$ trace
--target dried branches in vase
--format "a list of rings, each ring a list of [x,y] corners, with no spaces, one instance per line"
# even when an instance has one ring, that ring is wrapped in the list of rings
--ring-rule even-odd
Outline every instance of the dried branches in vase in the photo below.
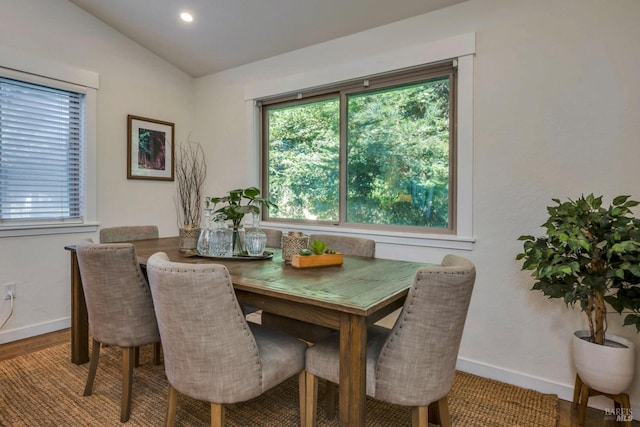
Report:
[[[179,144],[175,164],[175,175],[177,183],[177,192],[175,201],[178,225],[181,235],[181,250],[191,250],[196,248],[199,234],[202,211],[202,189],[206,176],[207,168],[202,147],[199,143],[188,140],[186,145]]]

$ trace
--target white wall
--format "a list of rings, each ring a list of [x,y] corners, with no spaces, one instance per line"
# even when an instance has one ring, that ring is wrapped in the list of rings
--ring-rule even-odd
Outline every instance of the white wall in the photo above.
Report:
[[[460,354],[459,368],[542,391],[558,393],[570,401],[575,373],[571,364],[569,340],[574,330],[585,327],[581,313],[568,311],[560,300],[547,301],[541,294],[530,292],[532,281],[513,258],[522,248],[516,237],[522,234],[539,234],[551,197],[566,198],[594,192],[610,200],[616,195],[629,194],[639,200],[640,160],[640,84],[637,77],[640,66],[640,1],[567,0],[555,1],[473,0],[453,7],[198,79],[196,83],[196,122],[198,135],[207,135],[207,154],[210,170],[209,191],[219,195],[228,189],[258,183],[256,149],[250,137],[251,117],[245,113],[243,90],[259,81],[320,72],[331,65],[360,60],[367,61],[381,53],[474,31],[477,37],[474,85],[474,250],[459,252],[476,262],[478,275]],[[438,262],[445,250],[384,245],[377,252],[381,256]],[[629,337],[640,346],[640,339],[632,328],[620,328],[620,316],[612,314],[610,331]],[[640,403],[640,381],[631,388],[631,398],[636,408]]]
[[[98,97],[97,137],[98,167],[97,173],[98,217],[101,227],[126,224],[158,224],[161,235],[177,235],[177,227],[173,200],[174,182],[126,180],[127,115],[132,114],[175,123],[176,142],[185,141],[193,127],[194,109],[194,79],[89,15],[66,0],[0,0],[0,48],[42,58],[98,73],[101,82]],[[70,313],[69,254],[63,247],[89,237],[97,239],[96,233],[0,238],[0,285],[9,282],[17,282],[17,296],[14,315],[0,333],[0,342],[5,342],[68,326]],[[0,321],[8,314],[8,304],[0,299]]]

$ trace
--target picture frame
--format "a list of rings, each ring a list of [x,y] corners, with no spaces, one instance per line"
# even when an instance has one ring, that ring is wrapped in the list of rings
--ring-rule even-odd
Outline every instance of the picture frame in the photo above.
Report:
[[[174,181],[174,161],[175,151],[174,136],[175,128],[174,123],[132,115],[127,115],[127,179],[157,180]]]

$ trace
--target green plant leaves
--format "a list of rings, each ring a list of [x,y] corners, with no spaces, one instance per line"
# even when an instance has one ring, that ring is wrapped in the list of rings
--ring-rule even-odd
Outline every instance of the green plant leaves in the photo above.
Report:
[[[221,213],[225,215],[226,219],[231,220],[235,227],[239,225],[245,215],[249,213],[259,215],[262,208],[277,208],[276,204],[265,198],[259,198],[260,190],[255,187],[250,187],[245,189],[238,189],[230,190],[226,196],[220,197],[212,197],[206,198],[206,203],[208,207],[212,202],[215,210],[218,204],[227,204],[214,211],[214,213]],[[243,206],[243,200],[245,203]]]
[[[577,302],[589,317],[593,316],[591,309],[594,298],[599,294],[617,312],[631,312],[625,319],[625,324],[635,324],[640,332],[640,221],[632,216],[631,208],[640,204],[625,195],[615,197],[609,207],[603,207],[603,197],[591,194],[574,200],[562,201],[558,199],[552,199],[555,205],[547,207],[548,217],[543,226],[547,234],[539,238],[524,234],[517,239],[523,242],[523,252],[516,254],[516,260],[522,261],[522,270],[529,270],[536,281],[532,288],[551,298],[562,298],[566,305],[574,306]]]
[[[637,332],[640,333],[640,316],[632,314],[630,314],[626,316],[625,317],[623,325],[627,326],[630,325],[635,325],[636,327]]]
[[[327,249],[328,249],[328,245],[326,242],[322,242],[317,240],[315,240],[309,244],[310,249],[312,250],[314,254],[319,255],[324,254]]]

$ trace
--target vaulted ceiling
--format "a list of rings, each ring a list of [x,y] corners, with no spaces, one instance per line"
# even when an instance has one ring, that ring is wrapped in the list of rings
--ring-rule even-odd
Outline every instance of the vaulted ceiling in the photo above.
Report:
[[[467,0],[106,0],[68,0],[192,76],[199,77],[376,27],[460,3]],[[192,13],[194,20],[189,23],[182,21],[179,16],[182,11]]]

